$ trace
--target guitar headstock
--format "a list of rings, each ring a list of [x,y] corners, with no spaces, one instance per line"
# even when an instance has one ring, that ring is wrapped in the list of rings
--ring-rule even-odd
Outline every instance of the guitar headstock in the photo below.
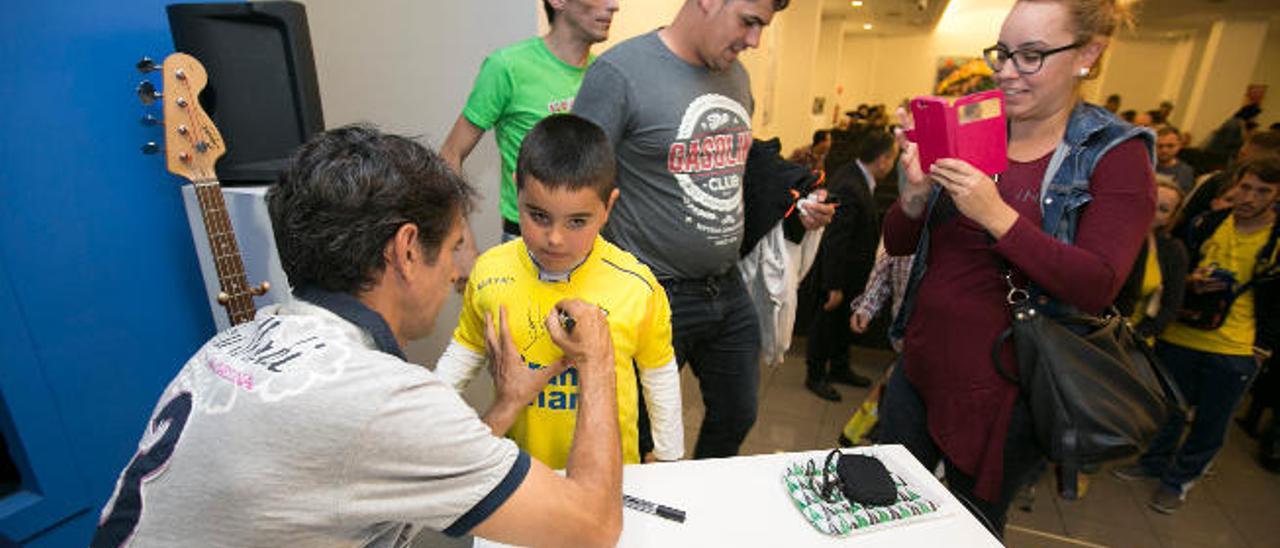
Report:
[[[163,93],[157,92],[145,82],[138,90],[145,103],[149,99],[161,101],[163,106],[164,146],[168,171],[193,182],[216,180],[215,163],[226,151],[225,143],[215,125],[199,104],[198,95],[206,87],[208,79],[206,70],[197,59],[185,53],[172,53],[159,66],[145,59],[137,67],[142,72],[157,70],[162,72]],[[144,119],[144,124],[155,123],[154,118]],[[153,149],[158,147],[144,147],[144,151]]]

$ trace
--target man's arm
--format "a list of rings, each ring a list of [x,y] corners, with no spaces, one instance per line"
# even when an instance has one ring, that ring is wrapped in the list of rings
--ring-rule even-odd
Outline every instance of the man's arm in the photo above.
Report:
[[[462,173],[462,165],[482,137],[485,131],[467,119],[465,115],[460,115],[455,122],[440,150],[440,154],[447,164],[457,173]]]
[[[561,546],[612,545],[616,543],[622,527],[621,504],[621,453],[612,344],[604,314],[598,307],[578,300],[566,300],[556,304],[574,319],[576,324],[570,334],[561,326],[554,311],[546,320],[547,331],[553,342],[564,351],[564,364],[572,363],[578,370],[580,379],[579,395],[580,399],[573,443],[563,478],[535,460],[523,482],[499,508],[471,532],[478,536],[512,544]],[[503,364],[513,365],[507,356]]]

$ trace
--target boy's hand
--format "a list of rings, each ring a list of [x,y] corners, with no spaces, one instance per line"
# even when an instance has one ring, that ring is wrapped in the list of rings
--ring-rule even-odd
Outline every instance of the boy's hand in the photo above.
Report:
[[[614,367],[614,352],[606,318],[603,311],[599,307],[577,299],[567,299],[559,302],[545,320],[547,331],[553,341],[563,352],[563,361],[577,368],[582,374],[598,374],[605,371],[612,372]],[[566,330],[561,321],[559,311],[564,311],[574,322],[573,330]]]

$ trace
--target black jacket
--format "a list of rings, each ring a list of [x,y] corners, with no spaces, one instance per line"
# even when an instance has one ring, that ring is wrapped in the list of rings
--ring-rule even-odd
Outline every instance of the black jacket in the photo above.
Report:
[[[1277,241],[1280,237],[1280,220],[1273,224],[1267,241],[1258,254],[1254,268],[1251,287],[1256,321],[1256,346],[1268,351],[1275,350],[1280,342],[1280,264],[1277,260]],[[1228,209],[1220,211],[1205,213],[1193,219],[1187,229],[1186,242],[1190,257],[1188,271],[1194,270],[1201,261],[1201,247],[1233,211]]]
[[[865,175],[856,162],[852,162],[828,174],[827,187],[828,193],[837,196],[840,201],[831,223],[827,226],[822,238],[814,268],[820,288],[826,291],[841,289],[847,298],[852,298],[862,291],[874,266],[875,255],[880,235],[880,220],[875,201]]]
[[[799,198],[806,196],[819,178],[805,167],[782,158],[780,141],[776,138],[768,140],[754,140],[749,150],[743,183],[744,221],[744,237],[740,247],[739,257],[743,257],[750,253],[759,241],[785,216],[784,229],[788,240],[799,243],[803,238],[805,230],[797,214],[786,215]]]
[[[1151,337],[1159,335],[1171,321],[1175,319],[1183,301],[1187,274],[1190,269],[1187,250],[1182,242],[1165,235],[1157,234],[1156,239],[1157,258],[1162,279],[1159,311],[1155,317],[1145,317],[1133,329],[1142,337]],[[1116,306],[1124,317],[1131,317],[1136,306],[1145,306],[1145,303],[1139,303],[1142,282],[1144,277],[1148,251],[1148,246],[1142,245],[1129,276],[1116,302]]]

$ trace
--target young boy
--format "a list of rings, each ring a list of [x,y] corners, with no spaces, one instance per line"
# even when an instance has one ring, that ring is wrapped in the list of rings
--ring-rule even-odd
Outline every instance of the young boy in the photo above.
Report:
[[[489,250],[478,258],[468,281],[459,322],[453,340],[437,364],[436,374],[461,391],[485,362],[484,323],[499,320],[502,344],[513,344],[531,369],[554,366],[563,356],[551,342],[541,321],[559,300],[571,296],[597,305],[605,311],[614,344],[623,463],[640,463],[636,371],[642,384],[654,436],[654,459],[678,460],[684,451],[679,379],[671,339],[670,308],[665,292],[645,264],[598,236],[617,198],[614,154],[604,132],[594,124],[575,115],[553,115],[536,124],[525,138],[518,155],[516,170],[517,200],[521,237]],[[555,377],[519,415],[507,434],[526,451],[552,468],[565,468],[577,415],[578,371],[571,367]]]

